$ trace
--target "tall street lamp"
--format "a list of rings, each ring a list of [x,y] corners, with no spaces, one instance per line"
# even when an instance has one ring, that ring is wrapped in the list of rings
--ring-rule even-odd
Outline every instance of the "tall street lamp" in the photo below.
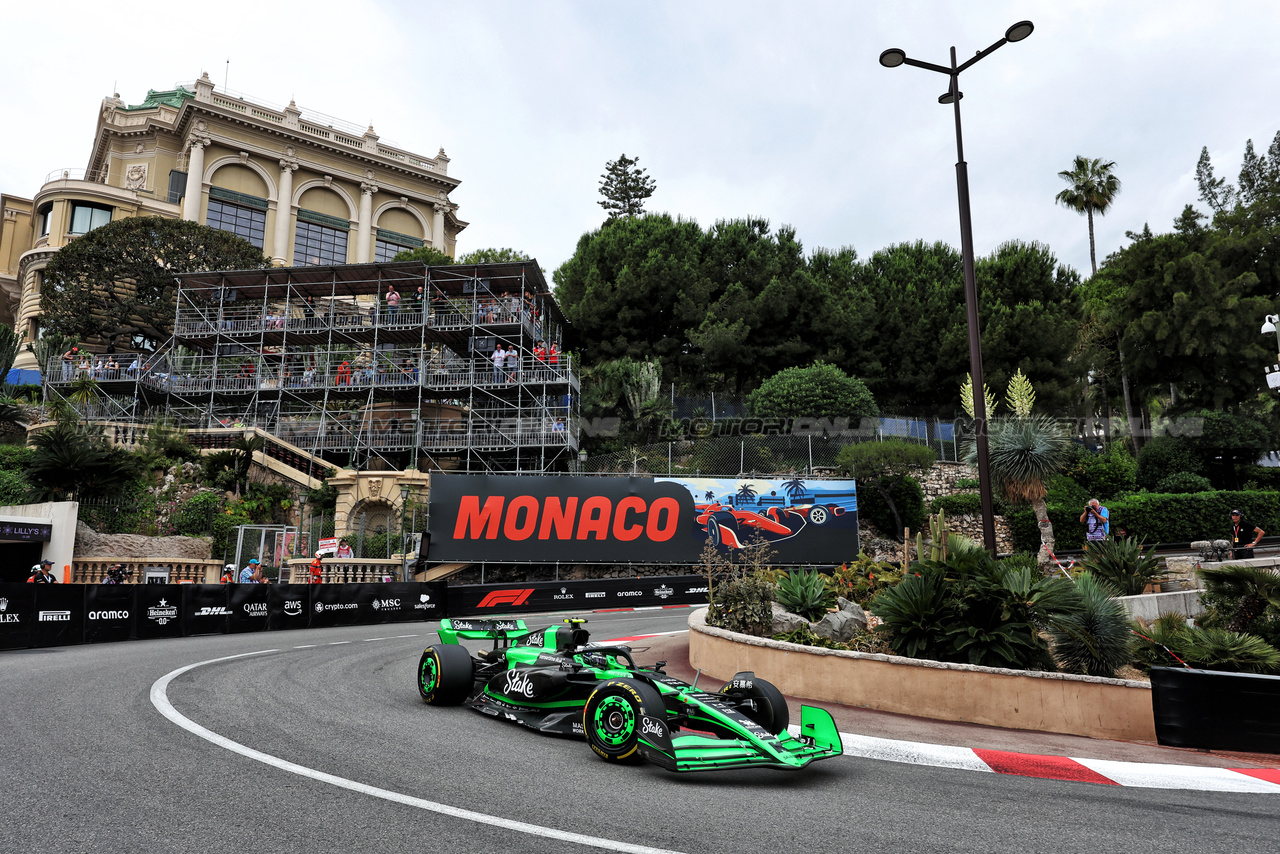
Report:
[[[411,489],[408,484],[402,484],[400,488],[402,500],[400,526],[400,542],[402,557],[402,564],[400,578],[402,582],[409,580],[407,576],[408,559],[407,548],[405,544],[405,517],[408,499]]]
[[[945,74],[949,77],[949,90],[938,98],[939,104],[952,104],[954,112],[957,150],[956,174],[957,178],[964,284],[973,389],[975,439],[985,548],[994,555],[997,549],[989,465],[989,455],[978,307],[974,267],[974,258],[967,167],[963,152],[960,109],[960,101],[963,96],[958,83],[959,74],[1008,42],[1016,42],[1026,39],[1035,27],[1030,21],[1021,21],[1008,28],[1005,37],[958,66],[955,46],[950,48],[950,68],[909,58],[902,49],[894,48],[886,50],[879,57],[880,64],[890,69],[904,64]]]

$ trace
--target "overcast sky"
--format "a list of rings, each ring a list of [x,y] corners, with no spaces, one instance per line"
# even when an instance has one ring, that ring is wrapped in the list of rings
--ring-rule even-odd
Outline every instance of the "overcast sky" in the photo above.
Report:
[[[529,252],[550,273],[572,254],[578,237],[603,222],[597,187],[606,162],[626,152],[658,182],[647,207],[710,225],[718,219],[758,216],[794,227],[807,249],[852,245],[862,257],[893,243],[921,239],[958,244],[953,112],[937,103],[947,77],[911,67],[885,69],[876,62],[882,49],[898,46],[914,58],[945,65],[952,45],[962,60],[999,39],[1011,23],[1030,18],[1036,29],[1028,40],[1005,46],[961,75],[976,250],[983,255],[1010,238],[1047,243],[1060,260],[1088,274],[1087,222],[1053,202],[1075,155],[1114,160],[1123,191],[1097,229],[1099,260],[1125,243],[1124,232],[1147,223],[1164,232],[1186,203],[1198,203],[1193,170],[1202,146],[1208,146],[1219,174],[1235,179],[1247,138],[1264,152],[1280,125],[1280,109],[1266,106],[1279,91],[1280,2],[1095,1],[1091,2],[745,2],[392,2],[388,0],[132,4],[107,14],[100,3],[12,3],[3,14],[7,85],[0,89],[0,192],[30,198],[51,170],[86,166],[100,100],[115,91],[129,104],[207,71],[216,84],[274,103],[289,102],[375,128],[384,139],[427,156],[444,147],[461,186],[452,196],[467,227],[458,251],[505,245]]]

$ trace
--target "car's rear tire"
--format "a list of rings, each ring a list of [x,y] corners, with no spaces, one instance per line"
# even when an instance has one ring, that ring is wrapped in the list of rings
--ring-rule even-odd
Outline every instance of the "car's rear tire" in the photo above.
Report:
[[[642,681],[630,679],[611,679],[598,686],[588,698],[583,711],[583,728],[589,745],[595,753],[608,762],[636,763],[642,760],[638,745],[642,714],[665,719],[665,707],[657,690]]]
[[[734,682],[726,683],[721,692],[732,699],[739,710],[769,732],[776,735],[786,729],[789,724],[789,708],[781,692],[770,682],[756,678],[751,681],[750,687],[735,686]]]
[[[474,683],[473,661],[468,651],[462,646],[450,644],[436,644],[426,648],[420,659],[417,678],[418,688],[424,702],[436,705],[457,705],[466,698]]]

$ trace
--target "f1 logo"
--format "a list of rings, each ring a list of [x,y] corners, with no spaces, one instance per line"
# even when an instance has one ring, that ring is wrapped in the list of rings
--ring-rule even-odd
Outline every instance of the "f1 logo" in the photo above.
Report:
[[[533,589],[494,590],[485,596],[478,605],[479,608],[494,607],[505,604],[516,606],[523,605],[534,591]]]

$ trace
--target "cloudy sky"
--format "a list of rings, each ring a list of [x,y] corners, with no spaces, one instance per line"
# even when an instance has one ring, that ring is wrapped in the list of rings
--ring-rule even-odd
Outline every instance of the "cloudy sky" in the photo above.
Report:
[[[396,2],[392,0],[131,4],[108,14],[100,3],[21,3],[3,13],[8,84],[0,90],[0,192],[30,198],[51,170],[86,165],[100,99],[116,90],[128,104],[206,71],[217,84],[271,103],[289,102],[375,128],[388,141],[426,155],[445,147],[461,186],[452,197],[469,223],[458,247],[514,246],[535,256],[549,273],[571,255],[579,236],[602,223],[597,184],[606,162],[622,153],[638,158],[658,185],[648,207],[702,223],[751,215],[793,226],[807,248],[853,245],[862,257],[893,243],[921,239],[958,243],[953,112],[937,103],[947,77],[911,67],[884,69],[876,60],[883,49],[898,46],[914,58],[946,65],[953,44],[962,60],[999,39],[1011,23],[1030,18],[1036,30],[1025,42],[1005,46],[961,75],[976,249],[983,254],[1009,239],[1042,241],[1065,263],[1089,272],[1086,220],[1053,202],[1074,155],[1113,160],[1124,187],[1110,214],[1098,223],[1099,259],[1124,244],[1127,229],[1166,230],[1185,204],[1197,202],[1193,167],[1206,144],[1221,175],[1235,178],[1247,138],[1264,151],[1280,126],[1280,109],[1266,106],[1280,89],[1280,4],[1273,1],[1057,0],[1050,2],[747,2],[551,2]]]

